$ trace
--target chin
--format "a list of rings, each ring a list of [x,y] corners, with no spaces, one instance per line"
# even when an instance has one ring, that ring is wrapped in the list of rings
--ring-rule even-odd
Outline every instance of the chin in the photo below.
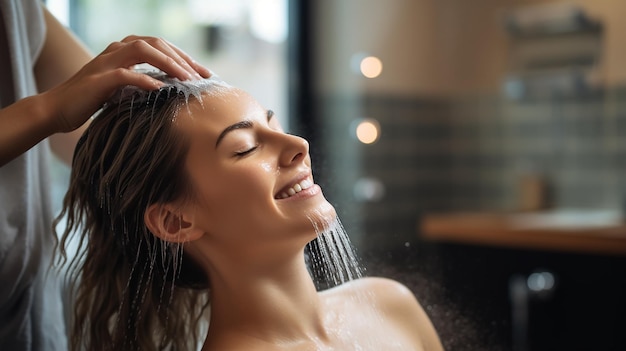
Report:
[[[337,216],[335,209],[328,201],[323,201],[321,204],[307,214],[307,216],[315,228],[318,229],[326,228],[333,222],[334,222]]]

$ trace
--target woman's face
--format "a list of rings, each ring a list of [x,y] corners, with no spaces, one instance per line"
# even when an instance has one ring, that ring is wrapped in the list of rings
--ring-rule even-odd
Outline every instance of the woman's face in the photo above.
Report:
[[[194,222],[213,239],[228,245],[239,245],[243,242],[259,245],[276,245],[276,240],[289,244],[291,238],[302,245],[316,236],[309,217],[317,212],[327,218],[335,216],[334,210],[324,197],[319,186],[313,183],[308,142],[300,137],[284,133],[276,116],[243,91],[233,88],[216,96],[204,94],[202,103],[192,102],[189,110],[182,109],[177,124],[189,141],[190,147],[186,161],[186,166],[194,191]]]

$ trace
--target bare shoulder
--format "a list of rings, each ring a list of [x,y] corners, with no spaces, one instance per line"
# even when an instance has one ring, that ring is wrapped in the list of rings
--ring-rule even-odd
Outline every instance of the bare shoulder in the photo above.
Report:
[[[397,281],[391,279],[378,277],[368,277],[351,281],[342,285],[334,293],[339,295],[352,294],[364,294],[370,297],[381,308],[389,310],[399,309],[404,310],[408,307],[420,307],[418,302],[413,293],[403,284]]]
[[[397,281],[391,279],[379,277],[368,277],[354,281],[356,289],[365,289],[371,292],[378,297],[380,302],[384,302],[393,304],[395,303],[403,305],[408,301],[417,302],[412,292],[403,284]]]
[[[435,329],[426,313],[411,290],[401,283],[392,279],[375,277],[368,277],[351,282],[347,288],[358,294],[363,293],[367,294],[383,317],[390,322],[394,324],[409,335],[415,335],[420,339],[419,341],[423,346],[424,350],[444,350]]]
[[[403,284],[392,279],[375,277],[369,277],[354,281],[352,288],[356,291],[364,292],[369,295],[379,310],[388,315],[407,320],[417,318],[424,319],[428,319],[424,311],[412,291]]]

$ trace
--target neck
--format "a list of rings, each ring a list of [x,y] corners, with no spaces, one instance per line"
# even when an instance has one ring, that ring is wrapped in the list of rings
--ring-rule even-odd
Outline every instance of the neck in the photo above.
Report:
[[[261,267],[248,262],[244,264],[227,265],[221,269],[215,267],[211,268],[211,318],[209,336],[225,333],[231,335],[246,336],[271,343],[292,342],[299,340],[322,340],[327,337],[324,328],[321,304],[315,286],[308,273],[304,260],[304,256],[302,252],[292,257]]]

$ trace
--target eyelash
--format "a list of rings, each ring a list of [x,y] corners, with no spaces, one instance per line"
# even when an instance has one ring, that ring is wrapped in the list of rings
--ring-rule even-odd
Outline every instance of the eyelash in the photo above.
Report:
[[[235,155],[237,157],[243,157],[249,154],[254,151],[259,147],[257,146],[255,146],[247,150],[240,152],[236,152]]]
[[[256,150],[258,147],[258,145],[255,145],[255,146],[247,150],[239,152],[235,152],[234,156],[238,158],[242,158]],[[274,115],[273,111],[270,111],[272,115]]]

